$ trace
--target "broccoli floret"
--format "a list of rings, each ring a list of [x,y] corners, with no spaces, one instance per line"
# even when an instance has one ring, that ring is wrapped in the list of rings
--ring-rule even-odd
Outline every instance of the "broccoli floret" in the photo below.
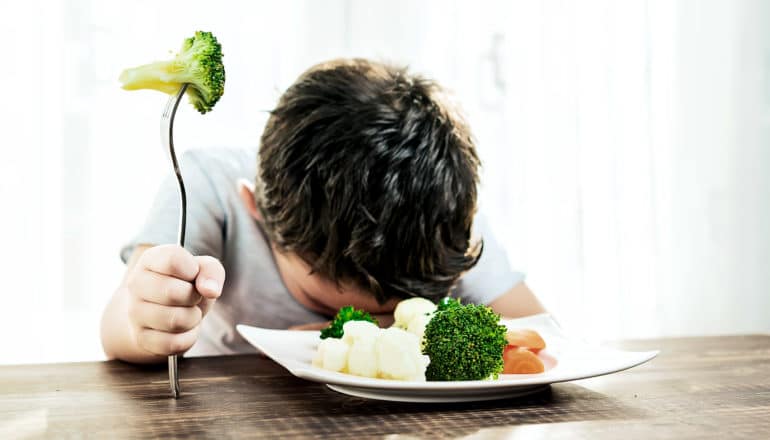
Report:
[[[119,77],[124,89],[128,90],[149,89],[156,90],[172,95],[178,92],[182,84],[189,84],[186,93],[192,105],[202,114],[211,110],[223,94],[225,81],[225,72],[222,60],[223,56],[221,46],[211,32],[197,31],[194,36],[185,40],[179,53],[172,60],[160,61],[124,70]]]
[[[335,338],[342,338],[343,334],[343,325],[349,321],[367,321],[377,325],[378,323],[376,319],[372,317],[369,313],[362,310],[358,310],[351,306],[345,306],[340,309],[336,315],[330,326],[321,331],[321,339],[325,339],[330,337]]]
[[[456,301],[447,302],[444,308],[437,311],[425,328],[423,354],[429,355],[430,361],[426,371],[426,380],[435,381],[481,380],[496,376],[503,370],[503,350],[506,344],[506,327],[499,324],[500,316],[496,314],[487,306],[471,304],[463,305]]]
[[[455,298],[449,297],[444,297],[438,302],[437,307],[437,311],[442,311],[451,308],[455,308],[461,306],[460,300]]]

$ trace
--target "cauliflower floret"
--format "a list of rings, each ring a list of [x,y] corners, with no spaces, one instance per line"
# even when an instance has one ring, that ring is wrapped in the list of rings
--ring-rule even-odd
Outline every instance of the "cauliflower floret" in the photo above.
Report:
[[[342,341],[350,345],[359,340],[366,339],[376,338],[377,335],[380,329],[377,325],[367,321],[349,321],[343,325],[343,334]]]
[[[312,362],[314,366],[337,372],[343,371],[347,364],[349,348],[348,344],[339,339],[333,338],[328,338],[321,341],[317,349],[316,355]]]
[[[343,325],[343,335],[342,342],[351,346],[348,352],[347,367],[347,373],[365,377],[376,377],[378,371],[375,353],[375,343],[380,331],[379,327],[371,322],[363,321],[349,321]]]
[[[387,379],[412,380],[424,381],[426,368],[429,362],[429,358],[421,354],[420,340],[413,334],[396,327],[392,327],[381,331],[375,345],[380,377]]]
[[[378,376],[378,363],[375,348],[377,337],[363,337],[355,341],[350,347],[348,352],[347,367],[347,372],[354,375],[373,378]]]
[[[437,308],[434,303],[427,299],[419,297],[414,297],[399,302],[394,311],[394,317],[395,321],[393,326],[398,328],[407,329],[410,323],[416,316],[428,314],[434,312]]]
[[[327,370],[344,372],[363,377],[424,381],[426,368],[430,358],[421,354],[421,337],[397,327],[381,329],[375,324],[365,321],[349,321],[343,325],[343,335],[342,339],[330,338],[322,340],[318,346],[313,365]],[[429,317],[417,317],[414,322],[415,331],[422,331]]]
[[[434,314],[430,313],[431,314],[421,314],[417,315],[410,321],[406,330],[410,333],[416,335],[421,343],[423,339],[425,328],[432,318]]]

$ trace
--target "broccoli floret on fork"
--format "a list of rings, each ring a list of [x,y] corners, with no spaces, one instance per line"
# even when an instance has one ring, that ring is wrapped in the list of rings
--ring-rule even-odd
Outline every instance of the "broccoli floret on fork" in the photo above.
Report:
[[[118,79],[123,83],[122,87],[127,90],[152,89],[172,95],[178,92],[184,84],[188,84],[186,93],[191,103],[202,115],[211,110],[223,94],[225,81],[225,71],[222,59],[223,55],[221,46],[214,35],[209,32],[197,31],[193,37],[185,39],[181,49],[173,59],[156,62],[124,70]]]

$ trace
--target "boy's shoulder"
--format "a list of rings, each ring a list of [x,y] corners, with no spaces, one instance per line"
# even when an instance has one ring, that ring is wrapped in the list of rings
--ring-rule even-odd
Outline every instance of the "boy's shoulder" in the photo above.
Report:
[[[232,210],[233,205],[240,206],[240,201],[238,195],[238,180],[243,179],[253,182],[256,175],[256,151],[245,148],[222,148],[191,149],[185,152],[180,158],[180,167],[186,185],[190,193],[199,198],[199,202],[207,206],[211,209],[217,209],[226,213]]]
[[[193,149],[186,151],[183,155],[181,160],[184,166],[186,161],[199,170],[210,178],[216,184],[215,180],[223,179],[230,180],[242,178],[253,179],[256,172],[256,150],[245,148],[218,147],[216,148],[207,148]]]

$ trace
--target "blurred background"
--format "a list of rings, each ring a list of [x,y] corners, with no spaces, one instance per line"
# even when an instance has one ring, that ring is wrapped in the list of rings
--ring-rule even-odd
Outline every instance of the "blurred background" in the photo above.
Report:
[[[167,97],[154,91],[123,92],[116,79],[123,68],[165,58],[197,29],[213,31],[223,45],[227,72],[227,91],[214,111],[203,117],[184,104],[176,122],[178,149],[231,147],[256,148],[267,112],[297,75],[312,64],[335,57],[359,56],[405,64],[453,89],[473,128],[483,162],[482,208],[508,252],[513,267],[527,274],[527,283],[568,330],[592,340],[669,336],[770,332],[770,82],[770,2],[758,0],[496,1],[184,1],[41,0],[0,3],[0,25],[5,37],[0,75],[4,99],[0,111],[0,207],[2,303],[0,310],[0,364],[102,359],[98,328],[101,311],[125,270],[117,251],[138,230],[158,186],[168,170],[159,141],[159,118]]]

